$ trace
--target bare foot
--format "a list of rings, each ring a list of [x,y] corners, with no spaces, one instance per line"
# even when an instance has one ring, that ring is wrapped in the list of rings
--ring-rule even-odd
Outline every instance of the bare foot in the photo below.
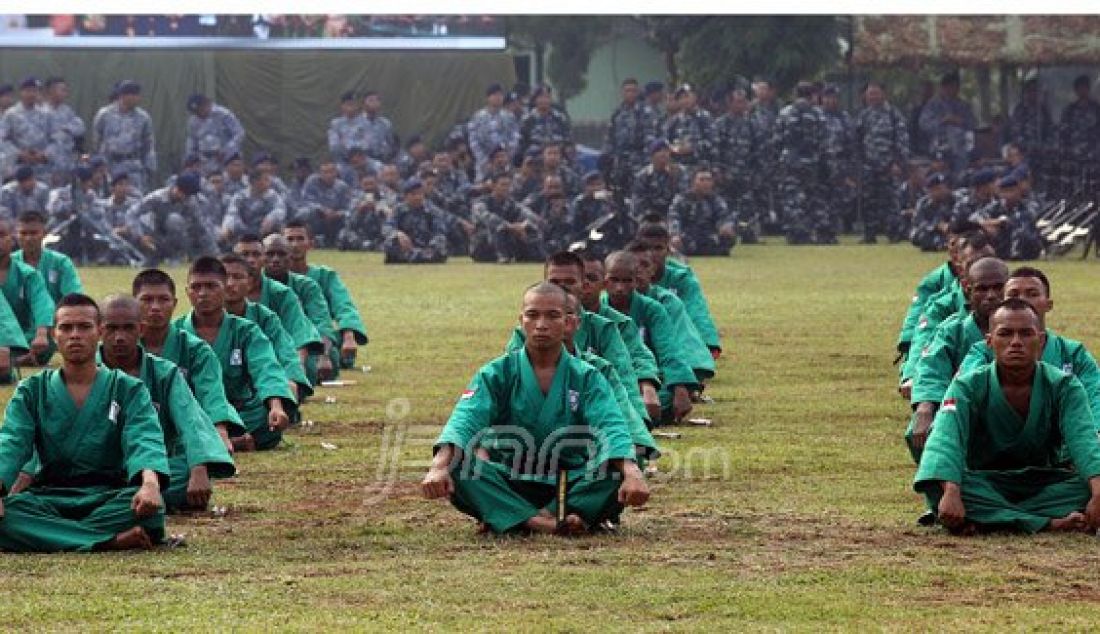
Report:
[[[103,550],[123,551],[126,550],[148,550],[153,548],[153,544],[151,539],[145,530],[140,526],[137,526],[116,535],[112,540],[103,546]]]
[[[482,522],[478,522],[475,535],[483,535],[490,534],[491,530],[490,526],[486,523]]]
[[[557,528],[556,518],[544,510],[539,513],[539,514],[531,518],[524,523],[525,527],[534,533],[551,534],[555,532]]]
[[[256,451],[256,444],[254,438],[249,434],[247,433],[241,436],[231,438],[234,451],[243,452]]]
[[[584,534],[588,532],[588,528],[584,521],[576,514],[568,514],[565,519],[562,525],[556,530],[556,534],[564,536],[576,536]]]
[[[1084,514],[1079,512],[1073,512],[1063,518],[1051,520],[1047,530],[1054,532],[1085,532],[1088,528],[1088,523]]]

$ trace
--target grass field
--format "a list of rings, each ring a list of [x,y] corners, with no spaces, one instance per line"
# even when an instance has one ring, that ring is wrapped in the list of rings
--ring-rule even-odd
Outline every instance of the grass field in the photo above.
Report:
[[[441,267],[382,267],[380,256],[321,253],[315,259],[338,267],[361,306],[372,340],[359,359],[372,371],[349,373],[357,387],[323,389],[304,411],[313,426],[292,433],[284,449],[240,458],[240,477],[218,485],[214,502],[230,509],[225,517],[171,518],[168,530],[187,534],[188,548],[145,554],[36,556],[0,555],[0,629],[287,629],[585,631],[600,630],[1093,629],[1100,620],[1100,540],[1086,536],[986,537],[964,540],[914,526],[922,504],[909,488],[913,467],[901,440],[905,408],[894,392],[893,344],[903,312],[917,280],[940,259],[905,246],[790,248],[774,245],[737,248],[732,258],[695,261],[727,348],[709,391],[717,401],[696,411],[715,420],[713,428],[682,427],[683,439],[666,440],[649,508],[626,513],[620,536],[573,539],[475,537],[473,523],[442,502],[426,502],[416,494],[433,438],[474,369],[499,352],[518,314],[519,290],[540,276],[539,266],[474,265],[463,259]],[[1045,264],[1055,288],[1051,327],[1100,349],[1100,264],[1068,261]],[[130,270],[86,270],[85,285],[97,296],[129,287]]]

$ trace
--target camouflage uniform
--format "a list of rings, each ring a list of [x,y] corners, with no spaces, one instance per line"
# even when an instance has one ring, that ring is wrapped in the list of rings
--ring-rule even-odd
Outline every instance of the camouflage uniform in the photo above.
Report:
[[[955,181],[960,177],[969,164],[969,153],[973,145],[973,131],[975,127],[975,119],[970,105],[958,98],[948,99],[940,95],[929,100],[922,110],[919,120],[919,127],[930,140],[930,151],[942,151],[946,158],[950,172],[949,176]],[[961,125],[944,123],[942,118],[952,114],[961,120]]]
[[[734,238],[719,236],[718,228],[727,224],[736,225],[737,218],[721,197],[715,194],[704,196],[689,191],[676,196],[669,210],[668,217],[669,230],[673,237],[680,236],[682,243],[682,254],[687,255],[718,255],[727,256],[734,245]]]
[[[96,235],[107,232],[103,205],[95,196],[94,190],[82,188],[81,183],[75,181],[71,184],[49,191],[49,198],[45,209],[41,209],[47,216],[47,226],[50,231],[58,234],[60,239],[55,248],[60,251],[81,262],[95,261],[105,263],[108,250],[102,242],[96,239]]]
[[[781,111],[775,125],[774,144],[779,153],[780,179],[785,230],[788,242],[792,244],[805,244],[815,240],[819,243],[835,243],[835,226],[822,199],[823,178],[822,173],[825,166],[826,125],[822,111],[807,101],[800,98]]]
[[[1004,141],[1016,144],[1024,151],[1028,158],[1028,165],[1033,171],[1037,171],[1037,164],[1041,162],[1044,155],[1054,142],[1054,124],[1049,110],[1045,104],[1041,102],[1032,103],[1026,100],[1020,100],[1012,110],[1004,131]]]
[[[157,166],[152,120],[146,111],[140,108],[135,108],[127,112],[122,112],[117,103],[107,107],[95,124],[95,133],[97,141],[97,152],[106,158],[110,172],[125,171],[128,175],[131,184],[140,191],[144,191],[147,181],[147,176],[156,170]]]
[[[894,177],[891,172],[891,166],[903,167],[908,164],[909,139],[905,117],[890,104],[884,102],[881,106],[861,109],[856,122],[856,138],[860,164],[860,203],[864,226],[865,240],[874,241],[876,233],[883,230],[884,221],[898,210],[897,192]]]
[[[471,244],[470,255],[476,261],[490,261],[507,262],[516,261],[539,262],[544,260],[545,256],[539,218],[529,209],[508,198],[499,200],[490,194],[475,201],[471,212],[478,227]],[[519,240],[510,232],[505,229],[504,223],[528,222],[525,240]]]
[[[622,103],[612,114],[605,143],[605,151],[616,159],[610,181],[625,196],[630,190],[633,175],[646,164],[646,149],[655,136],[654,112],[643,102],[638,100],[631,106]]]
[[[334,118],[330,121],[327,135],[329,151],[333,158],[342,163],[347,162],[349,152],[354,149],[360,149],[367,152],[368,133],[365,116],[360,113],[350,117],[342,116]]]
[[[758,210],[753,200],[758,189],[759,152],[762,142],[757,129],[749,115],[736,115],[728,112],[718,119],[715,126],[718,139],[718,157],[721,193],[735,215],[743,222],[748,224],[751,234],[743,234],[743,241],[755,241],[758,230]]]
[[[469,147],[474,157],[478,181],[483,180],[486,173],[485,169],[494,149],[498,147],[504,147],[509,156],[514,156],[519,142],[519,127],[514,117],[508,111],[501,109],[494,113],[487,108],[483,108],[474,115],[468,124]]]
[[[384,239],[385,263],[441,263],[446,261],[448,252],[447,243],[447,222],[442,210],[426,201],[422,208],[413,208],[408,204],[404,202],[398,204],[392,215],[386,222],[382,230]],[[408,253],[401,251],[396,235],[398,231],[402,232],[412,241],[413,247]]]
[[[233,180],[226,174],[224,177],[224,188],[223,193],[228,196],[231,197],[242,191],[247,191],[249,188],[249,182],[247,174],[243,175],[240,179]]]
[[[202,170],[204,174],[220,169],[225,158],[241,152],[241,146],[245,138],[245,131],[238,119],[231,111],[220,105],[212,104],[209,114],[204,119],[194,114],[190,115],[187,122],[185,154],[200,156],[202,160]]]
[[[956,202],[952,214],[952,222],[966,221],[968,220],[972,221],[986,217],[985,209],[995,203],[993,199],[983,201],[976,198],[972,190],[966,189],[956,193],[955,198]]]
[[[144,196],[139,204],[132,209],[132,223],[141,229],[141,235],[152,237],[155,247],[154,260],[175,259],[203,254],[213,255],[218,251],[211,230],[203,222],[202,211],[195,196],[186,196],[179,200],[172,199],[173,188],[164,187]]]
[[[1075,101],[1066,106],[1062,114],[1059,125],[1059,135],[1062,158],[1075,162],[1078,166],[1095,168],[1100,159],[1100,104],[1090,98],[1087,102]]]
[[[0,187],[0,208],[5,209],[0,214],[12,220],[17,219],[23,213],[29,211],[37,211],[46,214],[51,192],[48,186],[40,181],[35,181],[35,186],[29,193],[25,193],[19,186],[17,181],[13,180]]]
[[[48,147],[50,142],[49,115],[44,107],[37,105],[29,109],[24,107],[21,101],[12,106],[3,114],[4,126],[6,134],[5,139],[15,147],[16,153],[28,150],[36,150],[44,154],[48,152]],[[38,179],[48,181],[52,170],[49,164],[34,164],[35,175]]]
[[[521,204],[532,211],[539,218],[539,226],[543,239],[543,247],[546,253],[553,253],[566,250],[579,235],[583,231],[583,227],[578,229],[572,207],[568,198],[546,198],[540,193],[535,193]]]
[[[656,213],[666,217],[673,199],[684,187],[682,171],[676,164],[670,164],[668,171],[657,171],[651,163],[638,171],[635,176],[632,189],[631,210],[635,219],[639,219],[647,213]]]
[[[303,199],[296,212],[296,219],[308,222],[314,235],[322,237],[325,245],[335,244],[353,204],[353,191],[347,184],[338,178],[330,185],[325,184],[320,174],[313,174],[306,180],[303,190]],[[342,216],[337,219],[325,219],[320,212],[324,209],[341,212]]]
[[[830,215],[836,219],[842,220],[846,227],[850,227],[855,220],[856,210],[856,193],[846,180],[855,176],[855,163],[853,153],[856,134],[855,123],[850,115],[841,109],[831,110],[822,108],[826,124],[826,162],[827,166],[826,185],[824,192],[824,202],[828,206]]]
[[[757,167],[759,177],[756,182],[755,200],[758,218],[763,215],[762,221],[775,222],[781,221],[778,199],[778,175],[777,164],[778,156],[775,144],[775,125],[778,118],[778,108],[776,104],[756,102],[753,106],[749,116],[759,140],[757,148]]]
[[[364,192],[360,191],[357,196],[345,221],[343,229],[339,233],[337,239],[337,247],[342,250],[378,250],[382,245],[383,226],[387,220],[391,207],[378,192]]]
[[[565,114],[552,107],[547,114],[543,115],[536,110],[532,110],[524,116],[520,124],[520,140],[518,150],[521,154],[531,147],[543,147],[549,142],[564,143],[572,140],[571,125]]]
[[[1043,248],[1043,243],[1035,224],[1038,217],[1038,208],[1022,201],[1010,209],[1003,200],[995,199],[993,202],[981,208],[971,216],[971,220],[977,222],[994,219],[1007,218],[1007,222],[1003,223],[992,239],[998,257],[1005,260],[1033,260],[1039,257]]]
[[[70,177],[76,164],[76,141],[85,135],[86,127],[83,121],[67,103],[61,103],[56,106],[46,105],[50,138],[46,152],[52,172],[52,182],[56,185],[69,182]]]
[[[251,187],[235,194],[231,197],[222,226],[223,230],[227,230],[234,237],[238,236],[243,233],[261,234],[261,228],[265,222],[270,223],[275,231],[279,230],[286,220],[286,211],[285,202],[281,196],[272,189],[266,189],[260,197],[254,196]]]
[[[665,123],[664,135],[670,145],[674,148],[679,145],[689,146],[693,148],[693,152],[689,154],[672,154],[673,160],[684,165],[697,165],[701,163],[709,163],[715,160],[715,145],[716,137],[713,118],[707,110],[697,109],[693,112],[680,111]]]
[[[637,222],[614,202],[610,199],[602,200],[581,193],[573,200],[574,224],[577,229],[577,240],[585,240],[587,249],[602,259],[613,251],[623,249],[635,236],[637,229]],[[602,236],[597,240],[591,240],[591,230],[595,230]]]
[[[398,145],[396,134],[392,122],[386,117],[379,115],[372,117],[364,113],[364,128],[366,136],[365,150],[367,155],[372,158],[385,163],[393,160],[397,153]]]
[[[957,197],[952,193],[945,201],[938,202],[929,195],[922,196],[916,204],[910,236],[911,243],[923,251],[943,251],[947,245],[946,237],[939,229],[939,225],[952,223],[957,202]]]

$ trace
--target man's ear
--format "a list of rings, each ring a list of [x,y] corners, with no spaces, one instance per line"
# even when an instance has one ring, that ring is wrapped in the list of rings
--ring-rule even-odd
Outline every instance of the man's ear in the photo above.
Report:
[[[1047,303],[1047,312],[1053,311],[1054,307],[1054,301],[1052,298],[1048,298]]]

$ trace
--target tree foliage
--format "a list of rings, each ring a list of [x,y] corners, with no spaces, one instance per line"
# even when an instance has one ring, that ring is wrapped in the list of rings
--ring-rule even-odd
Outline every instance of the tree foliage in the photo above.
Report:
[[[545,62],[546,74],[558,94],[557,98],[562,102],[584,91],[587,85],[587,74],[590,61],[596,49],[600,46],[611,31],[612,20],[605,16],[509,16],[506,21],[508,36],[513,43],[532,48],[540,55],[545,53],[545,59],[539,59],[540,64]]]
[[[766,75],[782,90],[790,89],[799,79],[812,78],[841,59],[838,41],[841,24],[834,16],[753,16],[673,17],[643,16],[636,19],[646,31],[648,41],[665,53],[670,80],[677,83],[681,79],[702,85],[729,84],[738,76]]]

